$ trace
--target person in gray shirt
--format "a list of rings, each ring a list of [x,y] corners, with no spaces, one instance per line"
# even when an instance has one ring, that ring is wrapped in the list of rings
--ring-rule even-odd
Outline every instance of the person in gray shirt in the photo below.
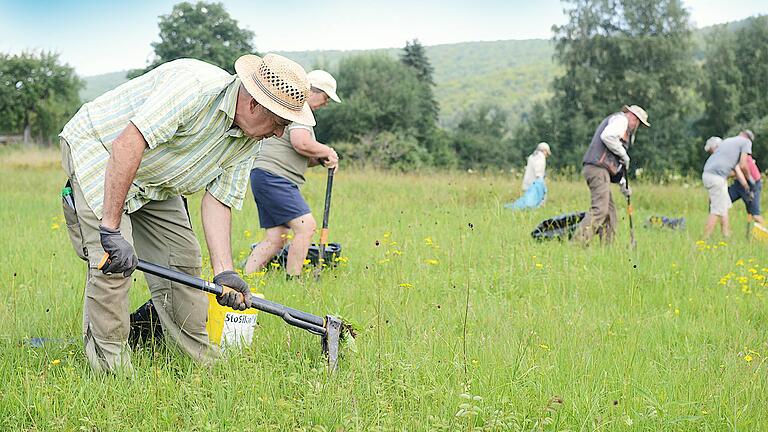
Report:
[[[730,228],[728,218],[728,209],[732,206],[727,187],[727,178],[734,174],[738,181],[746,190],[750,189],[744,173],[748,171],[747,162],[747,155],[751,154],[754,135],[751,131],[745,130],[738,135],[723,140],[705,163],[702,176],[703,183],[708,192],[710,200],[710,213],[705,228],[704,237],[709,238],[716,224],[720,221],[722,233],[726,237],[730,237]]]

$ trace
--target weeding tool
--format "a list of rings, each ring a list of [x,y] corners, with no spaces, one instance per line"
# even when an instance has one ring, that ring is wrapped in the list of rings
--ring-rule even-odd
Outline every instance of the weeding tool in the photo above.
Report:
[[[339,345],[342,335],[342,331],[345,327],[341,319],[328,314],[324,318],[263,299],[253,296],[252,301],[252,308],[280,317],[289,325],[303,329],[313,334],[321,336],[321,348],[323,353],[327,358],[329,370],[333,372],[338,368]],[[137,269],[147,273],[209,293],[216,295],[217,297],[234,290],[226,286],[219,285],[202,279],[139,259]],[[105,254],[98,267],[101,268],[107,261],[109,255]],[[349,338],[355,335],[350,331]]]
[[[321,251],[320,259],[321,267],[325,260],[326,250],[328,242],[329,228],[328,228],[333,181],[335,170],[334,168],[329,168],[328,170],[326,190],[323,218],[320,240],[320,253]]]
[[[636,250],[637,245],[636,241],[632,216],[633,216],[633,208],[631,204],[631,194],[627,194],[627,212],[629,221],[630,229],[631,248]],[[629,178],[625,177],[625,186],[629,191],[629,184],[628,179]]]

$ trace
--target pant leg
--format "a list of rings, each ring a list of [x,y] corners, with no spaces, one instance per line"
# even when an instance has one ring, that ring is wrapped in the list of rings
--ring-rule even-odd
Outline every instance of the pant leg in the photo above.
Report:
[[[591,165],[585,165],[582,171],[584,177],[590,190],[591,198],[591,206],[590,210],[580,224],[573,239],[585,245],[589,243],[596,233],[605,230],[605,225],[610,213],[611,198],[610,191],[610,178],[607,170]]]
[[[142,259],[197,277],[201,274],[202,261],[200,247],[192,229],[183,199],[179,196],[163,201],[152,201],[131,215],[134,240],[138,256]],[[145,274],[155,309],[158,314],[164,332],[166,343],[174,344],[195,360],[208,365],[218,358],[218,350],[210,344],[206,328],[209,301],[206,293],[159,277]]]
[[[84,198],[83,192],[75,175],[69,145],[62,139],[62,165],[70,180],[75,206],[77,210],[76,221],[67,221],[75,251],[88,262],[84,295],[83,318],[83,331],[86,357],[92,369],[98,372],[130,372],[132,368],[131,361],[131,352],[127,342],[129,331],[129,306],[128,291],[131,285],[131,278],[125,278],[121,275],[105,275],[97,268],[104,251],[100,243],[99,230],[100,219],[95,215]],[[120,227],[122,234],[128,242],[132,242],[130,218],[123,214]],[[81,245],[74,245],[75,241],[80,241]]]
[[[608,213],[605,221],[603,226],[604,238],[604,244],[611,244],[615,237],[615,230],[618,222],[616,209],[610,188],[610,183],[608,186]]]

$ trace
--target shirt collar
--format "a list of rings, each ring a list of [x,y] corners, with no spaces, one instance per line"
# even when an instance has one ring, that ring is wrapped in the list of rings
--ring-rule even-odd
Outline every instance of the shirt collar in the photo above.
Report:
[[[225,113],[229,119],[230,130],[236,128],[238,133],[242,134],[242,131],[234,125],[234,121],[239,89],[241,82],[240,78],[236,77],[226,88],[222,98],[218,106],[218,109]]]

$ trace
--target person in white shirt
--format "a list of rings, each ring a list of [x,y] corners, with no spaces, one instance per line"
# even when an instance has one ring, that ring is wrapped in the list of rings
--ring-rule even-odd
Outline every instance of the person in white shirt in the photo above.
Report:
[[[522,188],[523,193],[527,190],[536,179],[540,178],[543,180],[545,176],[546,166],[546,158],[551,155],[551,150],[549,145],[545,142],[540,142],[532,154],[528,156],[527,163],[523,179]]]
[[[649,127],[647,111],[636,105],[622,107],[622,111],[610,115],[603,120],[597,128],[590,145],[583,159],[583,168],[582,173],[590,190],[591,198],[591,208],[581,223],[573,238],[585,246],[597,233],[605,243],[610,243],[613,239],[617,220],[616,211],[611,194],[610,183],[620,183],[628,171],[630,164],[628,150],[634,140],[637,129],[641,125]],[[626,196],[631,195],[631,191],[624,182],[620,191]]]

